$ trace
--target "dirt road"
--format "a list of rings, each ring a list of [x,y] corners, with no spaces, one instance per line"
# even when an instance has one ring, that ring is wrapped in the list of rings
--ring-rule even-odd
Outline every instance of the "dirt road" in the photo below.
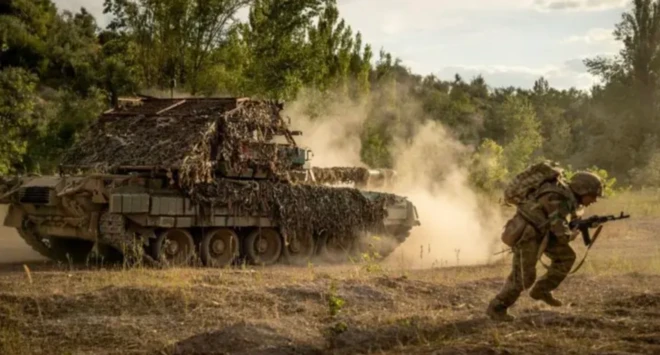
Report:
[[[514,323],[500,324],[489,321],[483,312],[489,299],[498,291],[509,268],[508,264],[406,271],[395,266],[365,263],[335,267],[321,267],[214,270],[193,268],[162,270],[138,269],[129,270],[71,269],[67,265],[35,268],[28,275],[20,266],[0,269],[0,354],[222,354],[354,354],[358,353],[519,354],[660,354],[660,246],[655,232],[660,226],[660,220],[649,219],[614,224],[603,232],[584,267],[576,275],[571,275],[555,294],[568,304],[557,309],[532,301],[525,293],[511,312],[519,318]],[[584,251],[578,241],[575,246],[580,257]]]

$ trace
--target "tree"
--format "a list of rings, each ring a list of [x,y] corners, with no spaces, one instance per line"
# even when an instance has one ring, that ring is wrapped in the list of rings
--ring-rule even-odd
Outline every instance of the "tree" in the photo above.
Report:
[[[175,85],[187,86],[194,95],[198,91],[201,74],[206,72],[214,64],[211,59],[213,51],[224,43],[234,23],[234,17],[237,11],[249,4],[251,0],[165,0],[161,1],[139,0],[105,0],[105,13],[110,13],[115,17],[108,28],[130,37],[137,45],[139,64],[143,72],[142,76],[147,87],[171,87]]]
[[[3,136],[0,142],[0,174],[6,174],[25,170],[22,161],[28,147],[28,142],[31,138],[32,134],[37,128],[37,120],[34,116],[36,104],[36,97],[35,92],[38,78],[34,75],[21,68],[8,67],[0,71],[0,130]]]
[[[247,46],[250,60],[245,72],[250,91],[257,95],[277,99],[292,99],[303,85],[305,78],[315,77],[313,71],[319,69],[313,66],[314,60],[309,55],[309,48],[306,41],[307,33],[313,22],[325,8],[334,5],[334,0],[256,0],[250,10],[248,23],[242,26],[241,35]]]
[[[624,132],[607,132],[608,137],[624,133],[617,143],[625,150],[627,155],[623,161],[631,164],[621,164],[617,170],[627,169],[645,164],[650,156],[641,150],[642,145],[648,147],[649,143],[655,141],[660,133],[660,119],[658,103],[658,90],[657,86],[660,72],[660,7],[657,0],[634,0],[632,10],[622,13],[622,20],[616,26],[614,37],[624,45],[619,55],[613,58],[598,57],[584,61],[590,72],[601,77],[605,82],[604,89],[609,92],[617,91],[620,95],[615,99],[618,105],[602,102],[612,108],[602,117],[610,122],[610,126],[619,126]],[[622,127],[613,121],[627,121]],[[600,96],[614,97],[607,93]]]
[[[512,174],[516,174],[522,171],[528,165],[533,153],[542,145],[542,138],[540,132],[540,123],[535,114],[534,109],[530,102],[526,98],[517,96],[508,96],[502,105],[498,108],[496,113],[500,118],[503,123],[504,131],[507,132],[502,143],[507,169]]]
[[[3,4],[0,8],[0,68],[11,67],[23,67],[37,74],[42,74],[47,70],[48,58],[47,38],[52,29],[57,18],[56,8],[50,0],[16,0]]]

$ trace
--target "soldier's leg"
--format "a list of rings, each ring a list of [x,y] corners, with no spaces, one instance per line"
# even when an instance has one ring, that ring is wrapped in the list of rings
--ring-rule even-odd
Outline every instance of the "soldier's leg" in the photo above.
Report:
[[[551,292],[557,288],[566,277],[572,268],[576,259],[576,254],[568,243],[559,243],[555,238],[551,238],[547,248],[544,253],[552,261],[546,273],[539,279],[530,292],[530,297],[543,301],[553,306],[562,306],[561,302],[553,297]]]
[[[532,228],[529,227],[530,231],[526,229],[524,234],[518,245],[513,248],[513,256],[512,269],[499,293],[494,298],[490,303],[487,312],[492,319],[511,320],[511,316],[507,314],[507,309],[515,303],[524,289],[527,289],[533,285],[536,278],[536,263],[539,244],[538,237]]]

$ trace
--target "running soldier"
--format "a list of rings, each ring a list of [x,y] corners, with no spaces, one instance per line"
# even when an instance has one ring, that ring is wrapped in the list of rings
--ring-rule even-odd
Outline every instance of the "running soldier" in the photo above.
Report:
[[[493,320],[511,321],[515,318],[506,311],[516,302],[522,291],[531,288],[530,297],[556,307],[561,306],[562,302],[554,297],[551,292],[556,289],[569,273],[577,256],[569,244],[579,233],[569,229],[569,220],[579,218],[579,210],[596,202],[603,193],[603,183],[597,175],[586,172],[579,172],[574,175],[568,183],[552,182],[543,183],[532,198],[518,204],[517,214],[506,224],[503,239],[510,236],[513,254],[512,270],[500,291],[489,304],[487,311],[488,316]],[[552,261],[546,274],[536,281],[536,264],[543,253]]]

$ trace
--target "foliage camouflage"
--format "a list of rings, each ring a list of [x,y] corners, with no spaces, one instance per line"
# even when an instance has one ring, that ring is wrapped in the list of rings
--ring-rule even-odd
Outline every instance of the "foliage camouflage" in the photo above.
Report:
[[[395,199],[395,195],[381,193],[373,200],[363,196],[358,189],[263,181],[241,181],[226,179],[215,179],[212,183],[196,185],[193,193],[196,201],[208,206],[228,204],[235,215],[264,215],[273,218],[290,237],[300,237],[322,233],[328,236],[349,240],[357,236],[364,231],[376,233],[385,231],[383,221],[386,216],[384,207]]]
[[[288,130],[279,114],[281,104],[232,98],[216,99],[153,99],[147,98],[105,113],[62,158],[62,164],[66,170],[77,169],[110,172],[122,168],[129,170],[139,168],[146,170],[179,172],[182,184],[186,185],[212,181],[218,163],[228,162],[228,173],[237,173],[257,162],[275,176],[289,168],[289,162],[271,141],[275,135],[288,135]]]

